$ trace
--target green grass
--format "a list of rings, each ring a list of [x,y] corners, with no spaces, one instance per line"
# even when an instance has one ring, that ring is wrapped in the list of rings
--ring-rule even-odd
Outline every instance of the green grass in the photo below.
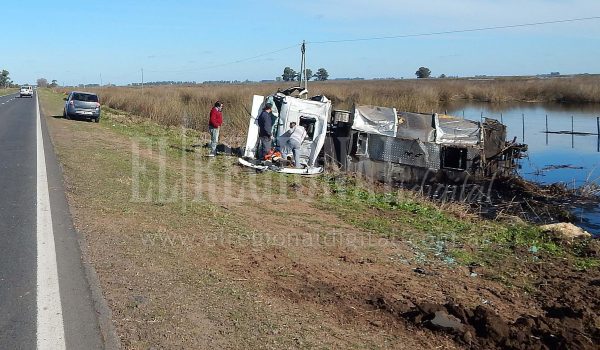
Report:
[[[386,238],[408,241],[423,257],[467,265],[476,263],[491,266],[518,251],[532,250],[530,257],[543,253],[561,257],[566,253],[565,248],[544,234],[535,226],[527,224],[509,225],[497,222],[466,218],[459,218],[430,201],[405,191],[389,192],[380,192],[369,189],[369,184],[344,176],[325,176],[322,180],[329,186],[330,194],[321,196],[320,206],[325,210],[332,210],[355,226]]]
[[[18,89],[16,88],[0,88],[0,96],[2,96],[14,93],[18,91]]]

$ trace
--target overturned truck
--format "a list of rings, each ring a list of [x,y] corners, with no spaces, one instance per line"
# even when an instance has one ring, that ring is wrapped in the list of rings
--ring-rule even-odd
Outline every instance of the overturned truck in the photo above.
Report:
[[[303,98],[308,92],[301,88],[292,88],[267,96],[254,96],[246,143],[243,157],[239,158],[239,164],[262,171],[268,170],[291,174],[314,175],[324,171],[325,165],[346,171],[361,174],[373,179],[389,183],[404,183],[430,181],[439,182],[461,182],[467,180],[481,180],[497,176],[512,175],[522,154],[526,149],[526,145],[506,141],[506,126],[494,119],[482,118],[481,122],[440,114],[428,114],[400,112],[393,108],[363,105],[354,106],[351,111],[332,111],[332,103],[324,96],[316,96],[309,99]],[[257,159],[257,150],[259,143],[257,117],[267,102],[273,106],[272,113],[274,144],[276,156],[268,159]],[[291,121],[303,126],[307,133],[301,145],[301,167],[289,167],[290,150],[286,149],[287,128]]]
[[[364,106],[354,106],[352,111],[334,111],[324,152],[324,158],[327,162],[344,170],[362,174],[373,179],[390,183],[429,182],[460,182],[468,180],[476,180],[513,174],[516,166],[516,161],[526,149],[525,145],[506,141],[506,126],[495,120],[486,118],[478,122],[446,115],[398,112],[393,108]]]

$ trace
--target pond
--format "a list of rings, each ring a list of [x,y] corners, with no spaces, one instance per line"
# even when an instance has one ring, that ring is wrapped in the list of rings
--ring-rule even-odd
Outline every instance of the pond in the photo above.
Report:
[[[528,157],[520,161],[519,173],[526,179],[544,184],[565,183],[571,188],[589,185],[600,185],[600,137],[596,135],[598,131],[598,117],[600,117],[600,105],[575,105],[524,103],[508,103],[500,104],[465,102],[451,104],[446,107],[448,114],[478,121],[482,117],[497,119],[507,125],[507,138],[511,140],[516,137],[518,142],[529,144]],[[600,205],[588,207],[574,207],[573,212],[580,220],[577,224],[596,236],[600,236]],[[546,133],[546,119],[548,131],[572,131],[595,134],[591,135],[550,134]]]

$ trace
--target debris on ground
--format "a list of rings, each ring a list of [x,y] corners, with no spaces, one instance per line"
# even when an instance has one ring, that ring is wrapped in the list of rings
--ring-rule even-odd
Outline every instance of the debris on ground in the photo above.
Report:
[[[545,232],[551,233],[559,236],[564,239],[571,240],[582,238],[590,238],[591,234],[581,228],[574,225],[570,223],[557,223],[555,224],[551,224],[540,226],[540,229]]]

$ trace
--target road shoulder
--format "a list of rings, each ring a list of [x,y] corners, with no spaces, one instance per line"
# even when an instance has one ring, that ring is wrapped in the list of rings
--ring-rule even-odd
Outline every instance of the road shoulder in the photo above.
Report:
[[[67,348],[82,349],[120,349],[118,338],[112,324],[110,311],[104,299],[96,273],[87,256],[85,237],[77,231],[74,227],[65,193],[63,172],[55,153],[47,119],[48,115],[40,101],[40,110],[50,198],[55,239],[57,261],[59,273],[59,279]]]

